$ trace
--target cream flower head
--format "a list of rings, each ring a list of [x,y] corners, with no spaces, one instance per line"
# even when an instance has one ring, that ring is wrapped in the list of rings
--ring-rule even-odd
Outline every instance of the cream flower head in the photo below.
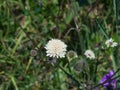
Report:
[[[62,58],[65,57],[67,45],[65,43],[58,39],[53,39],[49,40],[45,47],[47,55],[47,56],[52,57],[60,58],[58,57]]]
[[[95,59],[95,55],[93,51],[89,50],[86,50],[84,54],[87,58],[91,59]]]
[[[105,45],[106,43],[107,47],[115,47],[119,44],[117,42],[113,42],[115,41],[111,38],[107,40],[106,39]]]

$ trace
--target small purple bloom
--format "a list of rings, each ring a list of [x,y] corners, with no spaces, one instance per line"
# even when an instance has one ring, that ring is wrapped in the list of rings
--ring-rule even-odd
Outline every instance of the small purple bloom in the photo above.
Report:
[[[113,79],[111,78],[114,73],[114,71],[113,70],[110,70],[110,72],[107,74],[103,76],[103,78],[100,81],[101,84],[104,83],[103,85],[107,90],[116,90],[116,79]],[[108,80],[107,82],[106,80]],[[106,81],[106,82],[105,81]],[[105,82],[105,83],[104,83]]]

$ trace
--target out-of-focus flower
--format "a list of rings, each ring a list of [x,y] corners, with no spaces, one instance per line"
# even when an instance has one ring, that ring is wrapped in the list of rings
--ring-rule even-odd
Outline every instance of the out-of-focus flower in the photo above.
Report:
[[[107,74],[103,76],[103,77],[100,81],[101,84],[104,83],[103,86],[108,90],[116,90],[116,79],[112,79],[111,77],[113,76],[114,72],[113,70],[109,70],[111,71]],[[105,81],[107,82],[105,83],[104,84]],[[109,80],[107,81],[105,80]]]
[[[50,40],[49,40],[45,47],[47,55],[47,56],[55,58],[60,58],[58,57],[62,58],[65,57],[67,45],[65,43],[58,39],[52,39]]]
[[[106,39],[105,45],[106,43],[107,47],[115,47],[119,44],[117,42],[113,42],[115,41],[111,38],[107,40]]]
[[[71,60],[78,57],[77,53],[76,52],[71,50],[72,51],[68,51],[67,54],[68,61],[69,60]]]
[[[79,60],[79,62],[78,60],[74,66],[74,69],[79,72],[83,71],[87,68],[87,64],[85,60]]]
[[[33,49],[33,50],[30,51],[31,56],[36,56],[37,55],[37,51]]]
[[[95,55],[93,51],[89,50],[86,50],[84,54],[87,58],[91,59],[95,59]]]

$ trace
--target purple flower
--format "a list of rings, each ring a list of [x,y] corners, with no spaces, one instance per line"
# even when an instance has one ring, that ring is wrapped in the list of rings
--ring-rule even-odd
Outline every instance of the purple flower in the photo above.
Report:
[[[107,74],[103,76],[103,78],[100,81],[101,84],[103,84],[104,87],[108,90],[116,90],[116,79],[113,79],[111,78],[113,75],[114,74],[114,71],[113,70],[110,70],[110,72]],[[107,82],[106,80],[108,80]],[[105,81],[106,81],[106,82]],[[104,83],[105,82],[105,83]]]

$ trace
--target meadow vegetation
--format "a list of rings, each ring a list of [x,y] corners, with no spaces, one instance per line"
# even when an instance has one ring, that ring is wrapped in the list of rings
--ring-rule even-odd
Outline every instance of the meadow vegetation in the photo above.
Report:
[[[120,79],[119,81],[120,73],[120,29],[120,16],[119,18],[120,10],[120,0],[0,0],[0,90],[120,90]]]

